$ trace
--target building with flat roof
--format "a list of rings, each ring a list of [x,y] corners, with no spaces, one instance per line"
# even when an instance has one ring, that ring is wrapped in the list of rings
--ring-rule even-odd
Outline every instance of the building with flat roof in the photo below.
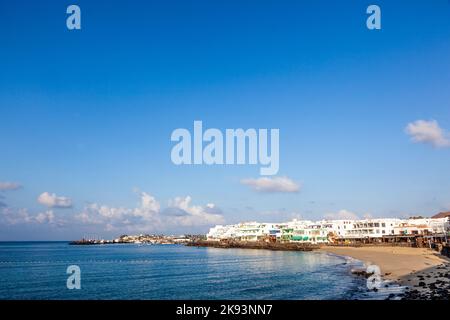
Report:
[[[450,229],[448,216],[441,218],[413,218],[407,219],[385,218],[354,220],[323,220],[317,221],[299,220],[295,219],[289,222],[277,223],[269,223],[249,222],[232,225],[219,225],[210,229],[207,235],[207,239],[211,241],[231,240],[244,241],[267,241],[288,242],[327,243],[363,240],[380,241],[384,239],[391,239],[397,237],[437,236],[445,237],[449,236]]]

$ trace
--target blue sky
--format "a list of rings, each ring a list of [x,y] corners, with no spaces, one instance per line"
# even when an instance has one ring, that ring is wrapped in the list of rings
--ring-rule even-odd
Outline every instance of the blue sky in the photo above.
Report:
[[[122,233],[145,232],[206,232],[210,225],[221,222],[231,223],[243,220],[281,221],[296,217],[308,219],[345,216],[401,217],[419,214],[429,216],[443,210],[450,210],[450,149],[446,143],[450,124],[450,2],[445,0],[425,1],[205,1],[75,1],[82,11],[82,30],[69,31],[66,27],[66,8],[73,2],[18,1],[0,3],[0,211],[0,240],[75,239],[85,235],[112,237]],[[170,159],[172,131],[177,128],[192,129],[194,120],[202,120],[206,128],[280,128],[280,177],[285,177],[299,186],[299,192],[259,192],[241,183],[243,179],[259,179],[259,166],[175,166]],[[382,14],[382,30],[366,29],[366,7],[371,4],[379,4]],[[408,134],[405,129],[409,123],[414,126]]]

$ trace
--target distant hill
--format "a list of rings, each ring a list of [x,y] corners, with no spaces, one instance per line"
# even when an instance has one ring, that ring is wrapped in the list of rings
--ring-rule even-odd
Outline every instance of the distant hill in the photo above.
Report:
[[[450,211],[448,212],[441,212],[431,217],[434,218],[441,218],[450,217]]]

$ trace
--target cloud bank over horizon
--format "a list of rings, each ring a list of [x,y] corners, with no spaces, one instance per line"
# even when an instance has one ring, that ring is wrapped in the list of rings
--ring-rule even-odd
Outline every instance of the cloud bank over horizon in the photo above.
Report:
[[[93,227],[100,231],[114,232],[118,234],[131,232],[142,233],[158,233],[184,229],[188,234],[189,228],[207,227],[225,223],[222,210],[212,203],[204,205],[193,205],[191,196],[176,197],[168,201],[168,205],[162,209],[160,204],[155,197],[145,192],[139,192],[139,204],[134,207],[117,207],[96,203],[87,203],[82,210],[73,214],[63,214],[64,209],[72,208],[72,200],[67,197],[59,197],[44,191],[38,198],[39,203],[46,206],[50,209],[36,214],[31,214],[27,208],[16,208],[5,206],[0,207],[0,224],[9,226],[16,225],[47,225],[57,227],[76,227],[82,230],[85,226],[88,230]],[[58,208],[62,212],[57,212]]]

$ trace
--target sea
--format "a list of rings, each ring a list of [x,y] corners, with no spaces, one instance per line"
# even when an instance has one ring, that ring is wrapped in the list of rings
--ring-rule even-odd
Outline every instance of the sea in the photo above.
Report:
[[[213,299],[230,300],[325,300],[383,299],[385,296],[367,291],[366,279],[351,274],[351,269],[364,267],[361,261],[322,252],[305,252],[189,247],[181,245],[113,244],[101,245],[75,246],[65,242],[0,242],[0,299],[91,300],[114,300],[118,299],[147,300],[209,300]],[[79,278],[79,289],[74,288],[74,276]],[[71,274],[74,265],[79,272]]]

